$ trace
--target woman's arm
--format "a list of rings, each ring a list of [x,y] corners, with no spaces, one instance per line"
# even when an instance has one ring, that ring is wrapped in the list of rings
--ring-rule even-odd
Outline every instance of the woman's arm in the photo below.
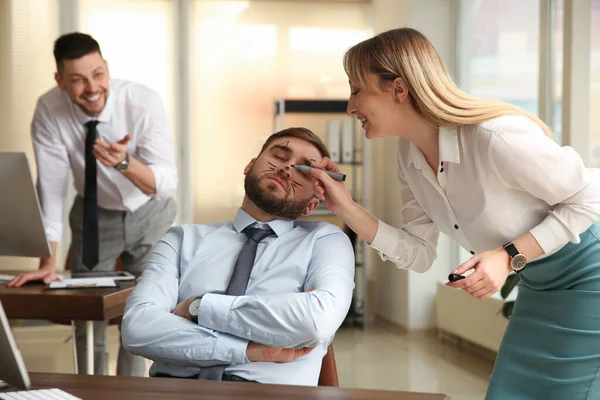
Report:
[[[396,228],[379,220],[355,202],[344,184],[333,179],[317,168],[340,172],[339,168],[329,158],[324,158],[320,163],[314,164],[311,173],[315,187],[316,197],[321,201],[360,237],[376,250],[384,261],[390,260],[400,269],[410,269],[421,273],[426,271],[430,268],[437,256],[436,250],[439,233],[438,229],[416,200],[400,168],[398,172],[398,177],[401,188],[401,195],[399,201],[401,208],[403,222],[401,228]]]

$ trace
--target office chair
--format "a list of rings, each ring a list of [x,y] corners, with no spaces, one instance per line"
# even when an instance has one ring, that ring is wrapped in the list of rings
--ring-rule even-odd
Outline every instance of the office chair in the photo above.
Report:
[[[332,344],[329,344],[327,352],[323,359],[320,373],[318,382],[318,386],[322,386],[339,387],[339,382],[336,364],[334,352]]]

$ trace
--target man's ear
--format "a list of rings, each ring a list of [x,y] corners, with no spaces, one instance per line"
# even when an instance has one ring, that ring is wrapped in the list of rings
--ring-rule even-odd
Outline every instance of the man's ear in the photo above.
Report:
[[[395,78],[392,84],[393,93],[395,100],[395,102],[399,103],[403,103],[405,101],[409,94],[408,87],[402,78],[398,77],[399,78]]]
[[[303,212],[303,215],[307,216],[311,214],[316,208],[319,204],[319,200],[315,198],[313,198],[306,207]]]
[[[55,80],[57,84],[61,91],[65,91],[64,84],[61,76],[59,72],[55,72],[54,77]]]
[[[105,59],[104,63],[105,61],[105,65],[107,72],[108,77],[110,80],[110,71],[108,62]]]
[[[247,174],[255,162],[256,160],[256,158],[252,158],[250,162],[247,165],[244,170],[244,175],[248,175]]]

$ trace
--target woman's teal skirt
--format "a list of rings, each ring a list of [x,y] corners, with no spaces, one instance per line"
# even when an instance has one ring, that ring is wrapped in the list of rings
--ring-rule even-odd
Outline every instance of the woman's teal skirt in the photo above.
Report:
[[[521,273],[518,297],[498,354],[485,400],[518,400],[525,399],[554,400],[582,400],[600,399],[600,223],[596,223],[580,236],[580,244],[569,243],[556,253],[543,259],[529,263]]]

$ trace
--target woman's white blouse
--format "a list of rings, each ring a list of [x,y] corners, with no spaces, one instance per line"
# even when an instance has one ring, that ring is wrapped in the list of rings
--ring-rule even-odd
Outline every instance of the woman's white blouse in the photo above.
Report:
[[[398,229],[381,221],[371,246],[378,251],[383,260],[390,260],[400,268],[423,272],[429,269],[436,257],[437,242],[440,231],[452,237],[464,248],[474,254],[496,248],[530,231],[547,255],[556,251],[569,242],[579,243],[579,235],[600,219],[600,169],[585,167],[580,156],[571,147],[562,147],[545,135],[536,123],[523,116],[504,116],[476,125],[441,127],[439,133],[440,162],[435,173],[428,165],[421,151],[408,140],[400,139],[398,147],[398,176],[401,186],[402,227]]]

